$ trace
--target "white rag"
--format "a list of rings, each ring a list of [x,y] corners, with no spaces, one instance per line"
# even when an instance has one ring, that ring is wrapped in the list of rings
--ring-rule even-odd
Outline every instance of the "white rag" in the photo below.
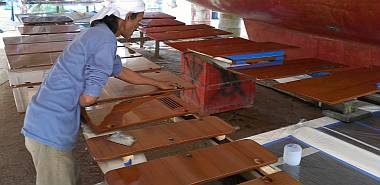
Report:
[[[121,19],[125,20],[126,16],[130,13],[135,13],[144,12],[145,8],[145,4],[144,4],[143,0],[109,0],[104,4],[102,9],[90,19],[90,23],[94,22],[92,21],[103,19],[105,16],[114,15]]]

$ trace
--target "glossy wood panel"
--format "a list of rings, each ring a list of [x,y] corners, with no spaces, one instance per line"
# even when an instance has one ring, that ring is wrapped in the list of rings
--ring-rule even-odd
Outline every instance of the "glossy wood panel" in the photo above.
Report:
[[[140,21],[139,25],[143,27],[152,27],[169,26],[173,26],[184,25],[186,24],[182,22],[174,19],[144,19]]]
[[[125,47],[117,47],[117,49],[116,54],[120,56],[122,58],[129,58],[140,57],[143,55],[129,48]]]
[[[32,54],[18,55],[8,56],[8,63],[11,70],[13,70],[25,68],[39,67],[44,66],[49,66],[53,65],[56,61],[56,60],[61,53],[62,52],[52,52],[50,53],[42,53]]]
[[[128,184],[151,185],[176,185],[201,184],[258,168],[270,164],[277,162],[277,157],[267,150],[252,140],[241,140],[234,142],[200,149],[179,155],[166,157],[135,165],[110,171],[105,174],[105,180],[110,185],[124,185]]]
[[[108,160],[153,150],[163,148],[199,140],[206,139],[229,134],[233,133],[235,131],[233,127],[219,118],[211,116],[199,119],[187,120],[175,123],[166,124],[155,126],[139,129],[124,131],[125,134],[135,137],[137,141],[131,146],[126,146],[112,142],[107,139],[110,135],[92,138],[86,141],[89,151],[94,160],[99,161]]]
[[[252,43],[240,44],[228,44],[224,45],[204,46],[200,46],[190,50],[192,51],[200,53],[214,57],[220,57],[236,55],[243,54],[248,54],[264,52],[268,52],[281,50],[290,49],[295,49],[296,47],[288,45],[278,43],[268,42],[250,42]]]
[[[77,35],[77,33],[62,33],[60,34],[53,34],[33,35],[23,36],[7,37],[3,37],[3,41],[5,45],[20,44],[40,43],[49,42],[72,41]]]
[[[163,94],[163,93],[179,91],[186,89],[190,89],[194,87],[191,83],[186,81],[174,74],[170,72],[166,71],[155,71],[157,72],[142,73],[142,75],[156,80],[163,81],[171,82],[178,86],[176,89],[162,90],[154,86],[148,85],[136,85],[125,82],[115,78],[109,78],[108,82],[104,88],[102,93],[98,100],[98,104],[99,103],[107,101],[112,101],[116,100],[133,98],[145,96]]]
[[[214,28],[210,26],[205,24],[199,24],[197,25],[189,25],[171,26],[153,27],[144,28],[144,27],[140,29],[143,33],[157,33],[161,32],[176,31],[183,31],[199,29],[203,29]]]
[[[125,67],[137,72],[149,72],[156,71],[160,70],[161,67],[153,62],[149,60],[144,57],[136,57],[134,58],[125,58],[121,60],[124,67]]]
[[[18,27],[18,29],[21,35],[35,35],[46,34],[65,33],[71,33],[80,32],[80,27],[77,25],[47,25],[43,26],[26,26]]]
[[[82,111],[81,115],[85,123],[89,125],[95,133],[102,133],[136,125],[143,124],[153,121],[157,121],[193,113],[196,113],[199,109],[194,106],[186,103],[179,98],[173,95],[168,96],[163,96],[143,98],[108,103],[87,107],[85,111]]]
[[[173,16],[162,12],[144,12],[143,20],[144,19],[175,19],[177,18]]]
[[[19,17],[24,25],[31,25],[48,24],[64,24],[71,23],[74,21],[70,17],[62,15],[27,15],[20,17]]]
[[[186,51],[187,49],[191,49],[193,50],[197,48],[198,47],[215,46],[235,45],[255,43],[257,43],[246,39],[240,38],[219,38],[217,39],[211,39],[192,41],[172,42],[167,41],[167,42],[164,43],[182,52]]]
[[[286,61],[281,65],[266,67],[255,68],[247,69],[241,69],[231,70],[239,74],[246,75],[244,76],[252,77],[256,78],[260,80],[268,80],[293,76],[312,73],[317,72],[327,72],[339,68],[348,67],[344,65],[318,59],[313,59],[302,59],[296,60]]]
[[[40,43],[26,44],[10,45],[6,45],[5,47],[5,51],[7,56],[16,55],[30,54],[37,53],[44,53],[55,52],[59,52],[63,51],[68,44],[70,43],[68,42],[49,42],[45,43]]]
[[[380,67],[374,67],[372,68],[366,68],[350,69],[332,73],[331,75],[301,80],[282,84],[277,84],[273,86],[279,89],[293,93],[302,96],[306,97],[328,104],[336,104],[340,103],[373,93],[380,92],[380,89],[375,85],[380,82]]]
[[[195,30],[179,31],[174,31],[158,33],[153,33],[147,34],[148,37],[154,40],[159,41],[176,40],[181,39],[200,38],[203,37],[208,37],[222,35],[228,35],[233,33],[227,32],[222,30],[209,28],[210,29],[199,29]]]

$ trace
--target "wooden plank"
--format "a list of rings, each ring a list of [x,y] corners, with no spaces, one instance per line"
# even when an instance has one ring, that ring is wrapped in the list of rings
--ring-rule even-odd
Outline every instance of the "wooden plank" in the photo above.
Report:
[[[70,17],[62,15],[25,15],[21,17],[20,16],[21,22],[25,25],[30,25],[47,24],[64,24],[73,22],[73,18],[72,20]]]
[[[7,37],[3,37],[3,41],[5,45],[20,44],[40,43],[49,42],[53,42],[70,41],[74,39],[77,34],[78,33],[63,33],[59,34],[53,34],[33,35],[23,36]]]
[[[105,174],[105,180],[110,185],[115,185],[136,184],[143,185],[147,184],[152,185],[164,185],[203,184],[212,181],[251,170],[273,163],[277,161],[277,157],[255,142],[251,140],[243,140],[229,143],[200,149],[192,151],[186,154],[166,157],[135,165],[110,171]]]
[[[214,36],[223,35],[227,35],[232,34],[232,33],[217,29],[198,29],[196,30],[180,31],[176,31],[157,33],[153,33],[147,34],[148,37],[154,39],[152,40],[161,41],[173,40],[184,39],[197,38]]]
[[[182,52],[186,51],[187,49],[191,49],[193,50],[197,48],[197,47],[201,47],[221,45],[236,45],[252,43],[256,43],[256,42],[241,38],[219,38],[215,39],[211,39],[203,40],[191,41],[173,42],[167,41],[164,43]]]
[[[26,44],[10,45],[6,45],[5,47],[5,51],[7,55],[7,56],[16,55],[20,55],[38,53],[39,53],[60,52],[64,50],[66,46],[71,42],[69,41],[65,42],[52,42],[38,43]],[[117,51],[116,54],[120,56],[122,58],[127,58],[140,57],[143,55],[130,49],[125,47],[117,47]]]
[[[149,60],[144,57],[136,57],[134,58],[126,58],[122,59],[122,62],[123,66],[137,72],[148,72],[157,71],[161,69],[161,67],[153,62]]]
[[[328,76],[307,79],[281,84],[277,84],[273,86],[273,87],[296,94],[301,96],[308,97],[327,104],[337,104],[363,96],[378,92],[380,92],[380,88],[377,88],[376,83],[380,82],[380,67],[374,67],[372,68],[359,68],[355,69],[343,70],[335,72]]]
[[[203,29],[214,28],[210,26],[205,24],[198,24],[196,25],[189,25],[171,26],[153,27],[144,28],[144,27],[140,29],[143,33],[157,33],[161,32],[176,31],[184,31],[198,29]]]
[[[242,183],[238,184],[241,185],[302,185],[302,184],[284,172],[279,172],[272,174],[262,177],[249,181]]]
[[[266,67],[246,69],[237,69],[231,70],[239,74],[246,75],[244,76],[252,77],[256,78],[260,80],[268,80],[287,77],[318,72],[325,72],[333,70],[339,68],[346,67],[345,65],[331,62],[318,59],[308,58],[310,59],[302,59],[296,60],[286,61],[281,65]]]
[[[61,53],[62,52],[54,52],[50,53],[44,53],[32,54],[18,55],[8,56],[8,63],[11,70],[13,70],[25,68],[31,68],[36,67],[49,66],[53,65],[58,57]]]
[[[6,45],[5,47],[5,51],[7,56],[16,55],[30,54],[37,53],[44,53],[55,52],[59,52],[63,51],[65,47],[70,43],[68,42],[50,42],[46,43],[38,43],[28,44],[10,45]]]
[[[139,22],[139,24],[140,26],[145,27],[152,27],[169,26],[184,25],[186,24],[182,22],[174,19],[144,19]]]
[[[283,50],[288,49],[293,49],[298,48],[293,46],[278,43],[268,42],[250,42],[252,43],[240,44],[229,44],[225,45],[205,46],[200,46],[196,48],[190,50],[194,52],[200,53],[213,57],[223,57],[236,55],[245,54],[249,54],[267,52]]]
[[[198,140],[207,139],[223,135],[234,133],[234,128],[219,118],[211,116],[200,119],[187,120],[171,124],[167,124],[132,130],[124,131],[125,134],[130,135],[136,138],[136,142],[131,146],[126,146],[112,142],[107,139],[110,135],[92,138],[86,141],[89,151],[94,160],[99,161],[109,160],[144,152],[186,143]],[[156,111],[152,109],[151,112]]]
[[[147,85],[136,85],[125,82],[115,78],[109,78],[108,82],[104,88],[102,93],[98,100],[98,103],[123,99],[127,99],[145,96],[161,94],[169,92],[173,92],[193,88],[193,85],[189,82],[187,82],[174,74],[170,72],[166,71],[155,71],[157,72],[142,73],[142,75],[153,79],[161,81],[165,81],[174,83],[179,87],[176,89],[165,90],[161,90],[155,86]]]
[[[97,134],[115,130],[145,123],[162,120],[193,113],[197,113],[198,109],[192,105],[187,104],[177,97],[173,95],[169,96],[162,96],[136,99],[132,100],[126,100],[115,102],[101,104],[86,108],[86,111],[82,111],[81,115],[85,123],[87,123],[92,129]]]
[[[65,33],[73,33],[80,32],[80,27],[77,25],[47,25],[43,26],[26,26],[18,27],[18,29],[21,35],[35,35],[46,34]]]
[[[140,57],[143,55],[139,53],[134,51],[135,50],[130,49],[126,47],[117,47],[117,51],[116,54],[120,56],[122,58],[129,58]]]
[[[175,19],[177,18],[173,16],[162,12],[144,12],[143,20],[144,19]]]

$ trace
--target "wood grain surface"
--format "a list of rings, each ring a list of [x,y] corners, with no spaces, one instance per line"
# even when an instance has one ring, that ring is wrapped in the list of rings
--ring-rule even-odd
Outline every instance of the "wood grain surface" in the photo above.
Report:
[[[239,74],[246,75],[244,76],[252,77],[256,78],[260,80],[268,80],[287,77],[318,72],[327,72],[339,68],[347,67],[345,65],[331,62],[318,59],[308,58],[310,59],[302,59],[296,60],[286,61],[281,65],[266,67],[255,68],[247,69],[241,69],[231,70]]]
[[[153,33],[147,34],[148,37],[154,40],[159,41],[176,40],[180,39],[184,39],[197,38],[214,36],[223,35],[227,35],[232,34],[232,33],[217,29],[209,28],[205,29],[190,30],[182,31],[174,31],[157,33]]]
[[[320,77],[306,79],[287,83],[274,85],[275,88],[293,93],[302,96],[314,99],[323,103],[330,104],[336,104],[351,100],[359,97],[378,92],[380,92],[379,88],[375,85],[380,82],[380,67],[373,67],[371,68],[362,68],[343,70],[336,72],[332,73],[331,75]]]
[[[150,185],[188,185],[203,184],[212,181],[258,168],[270,164],[277,162],[277,157],[267,150],[252,140],[241,140],[235,142],[199,149],[189,152],[190,153],[166,157],[131,166],[110,171],[105,174],[105,180],[110,185],[125,185],[129,184]]]
[[[86,140],[89,151],[94,160],[101,161],[113,159],[153,150],[199,140],[206,139],[229,134],[233,133],[235,131],[233,127],[219,118],[211,116],[199,119],[187,120],[179,122],[154,126],[140,129],[124,131],[125,134],[135,137],[137,141],[131,146],[127,146],[112,142],[106,139],[110,136],[109,135],[105,136],[97,137]]]
[[[198,108],[192,105],[186,103],[179,98],[173,95],[168,96],[163,96],[143,98],[108,103],[87,107],[85,111],[82,111],[81,115],[85,123],[89,125],[95,133],[102,133],[119,129],[135,125],[147,123],[153,121],[163,120],[177,116],[180,116],[197,112]]]

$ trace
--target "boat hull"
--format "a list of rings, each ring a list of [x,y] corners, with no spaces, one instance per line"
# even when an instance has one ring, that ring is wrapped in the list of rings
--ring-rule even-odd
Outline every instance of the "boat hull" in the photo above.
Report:
[[[380,25],[375,21],[380,15],[380,1],[374,0],[284,0],[195,0],[189,0],[190,2],[197,3],[211,9],[241,16],[244,20],[248,35],[250,40],[259,41],[269,41],[295,45],[301,48],[298,52],[293,53],[289,58],[297,58],[314,57],[322,59],[329,60],[354,66],[365,66],[376,65],[380,66]]]

